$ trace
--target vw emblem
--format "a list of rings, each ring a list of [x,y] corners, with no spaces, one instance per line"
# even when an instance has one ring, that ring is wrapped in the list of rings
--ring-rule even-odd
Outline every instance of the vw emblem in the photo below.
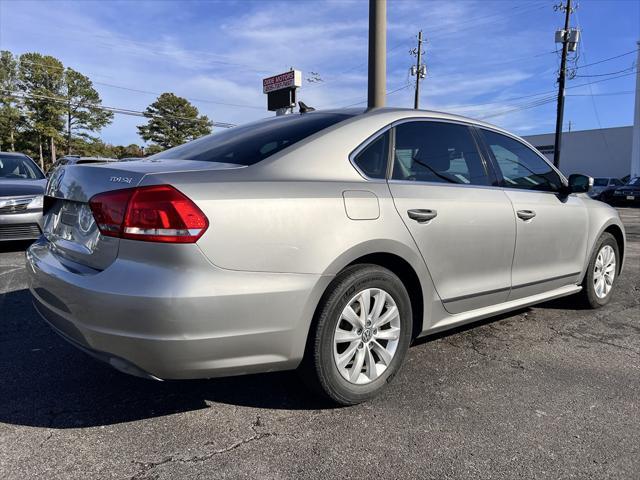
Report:
[[[372,337],[372,331],[370,328],[366,328],[363,332],[362,337],[363,342],[365,342],[365,343],[370,341]]]

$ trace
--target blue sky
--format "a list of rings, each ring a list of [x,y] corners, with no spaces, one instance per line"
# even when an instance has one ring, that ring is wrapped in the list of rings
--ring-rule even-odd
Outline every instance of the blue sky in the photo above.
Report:
[[[157,95],[148,92],[170,91],[188,98],[213,120],[238,124],[267,116],[265,96],[261,93],[261,78],[294,67],[303,71],[303,79],[317,72],[324,82],[305,83],[299,97],[316,108],[339,107],[364,102],[366,95],[368,1],[248,1],[22,1],[0,0],[0,47],[18,54],[30,51],[53,55],[93,79],[105,105],[142,111]],[[553,10],[554,1],[424,0],[388,0],[388,89],[387,105],[412,107],[413,87],[407,71],[415,60],[407,53],[415,45],[417,30],[424,30],[428,77],[422,84],[421,107],[480,117],[523,135],[553,131],[555,120],[555,102],[531,107],[546,100],[554,90],[559,61],[553,33],[563,22],[562,14]],[[570,120],[575,130],[632,124],[635,78],[629,69],[636,60],[635,53],[576,70],[579,77],[568,81],[565,125]],[[573,22],[583,30],[578,67],[634,50],[640,35],[640,0],[581,0]],[[102,131],[103,140],[117,144],[142,143],[135,128],[143,119],[116,114],[113,124]],[[612,75],[585,77],[619,71],[623,76]]]

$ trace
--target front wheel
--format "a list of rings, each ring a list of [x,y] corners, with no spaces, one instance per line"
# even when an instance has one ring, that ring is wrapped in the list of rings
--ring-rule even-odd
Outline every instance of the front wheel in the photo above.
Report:
[[[591,259],[582,285],[583,289],[582,294],[586,304],[591,308],[599,308],[607,304],[610,300],[620,264],[619,257],[619,251],[617,243],[614,237],[610,234],[605,232],[598,240]]]
[[[337,276],[321,301],[310,336],[304,366],[301,372],[306,383],[338,404],[349,405],[360,403],[377,395],[391,380],[400,368],[411,339],[412,315],[410,299],[402,281],[391,271],[375,265],[356,265],[346,269]]]

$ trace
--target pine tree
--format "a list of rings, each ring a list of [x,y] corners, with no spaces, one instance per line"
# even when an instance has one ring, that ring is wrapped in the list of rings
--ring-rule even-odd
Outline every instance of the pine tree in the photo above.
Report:
[[[146,125],[138,126],[138,132],[145,141],[149,141],[164,148],[170,148],[207,134],[211,132],[212,122],[205,116],[199,116],[198,110],[186,99],[171,93],[162,93],[156,101],[147,107],[145,114],[149,119]]]

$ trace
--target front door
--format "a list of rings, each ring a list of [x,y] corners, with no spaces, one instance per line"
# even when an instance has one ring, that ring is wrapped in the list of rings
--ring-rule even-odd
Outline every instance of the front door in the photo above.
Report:
[[[443,304],[450,313],[457,313],[503,302],[508,298],[511,283],[511,268],[515,244],[515,220],[511,204],[503,190],[492,186],[484,159],[480,155],[470,128],[466,125],[437,121],[422,121],[416,120],[395,126],[394,163],[389,185],[397,210],[413,237],[425,261]]]
[[[563,183],[560,176],[543,158],[526,145],[515,139],[497,132],[482,129],[482,135],[503,179],[502,183],[511,202],[516,216],[517,238],[513,264],[511,300],[533,295],[578,282],[587,251],[588,223],[587,211],[582,199],[576,195],[560,195],[558,191]]]

